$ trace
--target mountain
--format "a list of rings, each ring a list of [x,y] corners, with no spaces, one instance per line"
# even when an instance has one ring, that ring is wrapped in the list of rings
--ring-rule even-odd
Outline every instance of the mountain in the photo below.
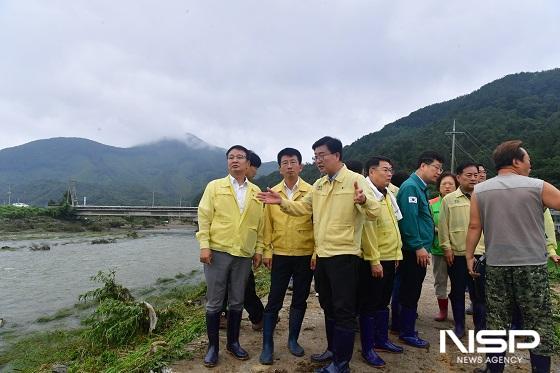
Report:
[[[457,135],[456,165],[461,162],[473,160],[484,163],[494,175],[491,154],[496,145],[509,139],[521,139],[532,157],[532,176],[539,177],[560,187],[560,68],[542,72],[512,74],[485,85],[472,93],[444,102],[431,105],[416,111],[407,116],[385,126],[379,131],[367,134],[343,149],[343,160],[358,160],[364,163],[373,155],[385,155],[396,161],[396,169],[400,171],[413,172],[418,155],[425,150],[437,150],[446,157],[445,169],[449,169],[451,155],[451,136],[445,132],[450,132],[455,119]],[[319,175],[314,165],[307,165],[301,176],[312,183]],[[273,185],[281,179],[277,173],[256,181],[262,187]]]
[[[181,202],[189,204],[191,200],[210,179],[221,176],[225,173],[225,150],[205,143],[193,136],[188,136],[187,141],[173,140],[163,140],[149,144],[127,148],[118,148],[79,138],[56,138],[34,141],[20,146],[0,150],[0,180],[2,180],[2,200],[6,199],[9,183],[12,191],[12,201],[20,200],[37,205],[44,205],[50,200],[59,200],[66,189],[70,179],[75,180],[79,200],[86,196],[89,204],[124,204],[151,205],[153,196],[157,204],[177,205]]]
[[[0,150],[0,174],[1,202],[7,202],[7,193],[10,188],[12,202],[21,201],[36,205],[46,205],[49,200],[58,201],[67,189],[71,179],[75,181],[78,199],[81,204],[85,195],[88,204],[99,205],[151,205],[152,201],[158,205],[190,205],[209,180],[226,175],[225,150],[207,143],[193,135],[188,134],[182,139],[165,139],[152,143],[126,148],[113,147],[83,138],[54,138],[34,141],[20,146]],[[277,162],[263,162],[259,170],[260,174],[269,173],[277,169]]]
[[[206,143],[195,136],[189,134],[182,140],[166,139],[152,143],[128,148],[118,148],[79,138],[57,138],[34,141],[20,146],[0,150],[0,202],[7,202],[7,193],[10,186],[12,202],[19,201],[43,206],[50,200],[59,200],[72,178],[75,182],[79,201],[86,195],[88,204],[107,205],[152,205],[152,197],[157,205],[189,205],[195,201],[208,181],[226,173],[225,150]],[[457,162],[473,159],[484,163],[491,169],[491,152],[496,145],[505,140],[518,138],[523,140],[531,155],[534,175],[560,186],[560,79],[560,68],[542,72],[512,74],[485,85],[472,93],[444,102],[428,106],[385,126],[379,131],[367,134],[344,148],[344,159],[354,159],[364,162],[373,155],[382,154],[395,160],[397,169],[409,172],[414,169],[417,157],[423,150],[434,149],[449,157],[451,150],[451,138],[446,134],[456,120],[458,136]],[[260,187],[273,186],[280,180],[276,162],[265,162],[259,170],[259,175],[267,175],[256,179]],[[306,165],[302,177],[312,183],[319,175],[314,165]]]
[[[446,168],[450,166],[451,136],[445,133],[451,131],[453,121],[456,120],[457,132],[465,132],[456,136],[458,147],[456,151],[458,162],[474,159],[485,164],[492,170],[491,154],[496,145],[509,139],[521,139],[531,155],[533,168],[532,175],[560,185],[560,72],[560,68],[542,72],[512,74],[485,85],[472,93],[449,101],[428,106],[385,126],[380,131],[366,135],[344,149],[346,159],[366,160],[371,156],[378,154],[389,156],[396,161],[399,170],[413,171],[418,156],[423,150],[432,149],[440,152],[447,157]]]

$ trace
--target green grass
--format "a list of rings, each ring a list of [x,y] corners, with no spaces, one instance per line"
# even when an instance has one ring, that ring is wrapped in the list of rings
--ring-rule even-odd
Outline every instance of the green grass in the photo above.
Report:
[[[205,283],[197,285],[181,285],[162,290],[160,294],[148,296],[146,300],[155,307],[159,319],[157,327],[151,335],[137,335],[128,345],[112,347],[101,347],[93,344],[86,338],[88,327],[75,330],[34,333],[15,342],[0,356],[0,368],[8,368],[8,371],[33,372],[50,372],[52,364],[63,364],[69,367],[69,372],[144,372],[164,367],[177,360],[190,357],[184,346],[205,332],[205,310],[201,301],[206,291]],[[255,272],[257,293],[262,296],[269,292],[270,276],[268,271],[262,268]],[[65,311],[61,310],[59,315],[64,315]]]
[[[80,335],[82,331],[54,331],[50,332],[36,333],[18,341],[0,356],[0,367],[9,363],[7,371],[36,372],[48,372],[51,365],[58,362],[63,362],[70,361],[77,358],[77,355],[81,349],[83,343]]]

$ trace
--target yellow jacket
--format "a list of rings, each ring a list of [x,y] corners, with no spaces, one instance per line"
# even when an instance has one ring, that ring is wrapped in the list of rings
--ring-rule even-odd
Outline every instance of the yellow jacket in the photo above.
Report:
[[[466,250],[466,239],[470,217],[470,199],[464,195],[460,188],[455,191],[450,193],[443,198],[440,208],[439,216],[438,233],[441,249],[446,250],[451,249],[456,256],[465,256]],[[484,239],[483,234],[475,250],[475,255],[481,255],[485,253]]]
[[[305,215],[296,217],[288,215],[282,212],[279,205],[265,205],[264,232],[264,251],[263,256],[266,258],[271,258],[273,254],[291,256],[299,256],[312,255],[314,250],[313,223],[310,215]],[[303,199],[312,190],[312,186],[300,178],[298,182],[298,188],[291,199],[294,201],[298,201]],[[288,199],[284,187],[284,180],[272,188],[272,190],[281,194],[284,199]]]
[[[256,253],[263,253],[263,243],[264,213],[262,203],[255,198],[260,189],[249,181],[245,198],[245,206],[243,213],[239,211],[236,195],[228,174],[225,178],[213,180],[207,185],[198,207],[198,220],[199,230],[195,236],[200,244],[200,248],[209,248],[213,250],[225,252],[237,257],[251,257]]]
[[[375,230],[375,221],[366,220],[363,227],[361,240],[362,252],[362,256],[365,261],[369,261],[371,265],[375,265],[380,264],[380,253],[378,249],[378,242]]]
[[[315,245],[315,252],[318,257],[329,257],[346,254],[362,256],[361,244],[363,227],[366,216],[370,219],[375,219],[380,213],[379,203],[375,199],[363,176],[349,170],[344,165],[337,174],[334,180],[330,182],[327,174],[314,183],[312,192],[307,194],[301,201],[282,200],[280,207],[283,212],[294,216],[313,215],[313,222]],[[367,199],[363,206],[354,203],[354,182],[358,183],[359,188],[363,189]]]
[[[397,220],[391,202],[387,197],[380,200],[380,215],[373,224],[377,240],[377,249],[379,252],[381,261],[402,260],[403,257],[401,247],[402,249],[402,242]]]
[[[544,213],[544,220],[546,239],[548,255],[550,256],[557,255],[556,253],[557,247],[557,243],[555,233],[555,227],[550,210],[547,208]]]

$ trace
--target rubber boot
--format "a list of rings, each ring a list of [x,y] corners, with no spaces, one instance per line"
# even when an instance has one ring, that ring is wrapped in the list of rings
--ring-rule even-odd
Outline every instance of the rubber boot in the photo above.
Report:
[[[212,367],[216,366],[218,362],[219,348],[219,329],[221,312],[213,312],[215,313],[206,312],[206,324],[208,340],[208,350],[204,358],[204,365],[207,367]]]
[[[242,311],[228,310],[228,318],[227,341],[226,350],[230,353],[236,358],[240,360],[245,360],[249,359],[248,353],[240,346],[239,341],[239,337],[240,327],[241,321]]]
[[[289,315],[289,329],[288,344],[288,348],[291,354],[295,356],[300,357],[304,355],[304,349],[298,344],[298,340],[303,320],[305,314],[305,310],[300,310],[291,308]]]
[[[530,352],[530,359],[531,363],[532,373],[549,373],[551,369],[551,357],[549,356],[537,355]]]
[[[394,344],[389,340],[388,335],[388,327],[389,311],[386,309],[382,310],[376,311],[374,319],[374,350],[392,353],[403,353],[403,348],[399,346]]]
[[[316,373],[349,373],[350,369],[349,364],[351,360],[353,352],[355,334],[354,330],[336,327],[334,327],[333,338],[333,342],[334,354],[332,362],[328,366],[315,370]]]
[[[439,321],[439,322],[447,320],[448,312],[448,298],[444,298],[446,299],[437,299],[439,308],[439,312],[435,318],[434,319],[435,321]]]
[[[334,320],[330,319],[325,316],[325,329],[327,340],[327,349],[323,353],[319,354],[311,354],[311,361],[318,363],[323,363],[331,361],[333,357],[333,346]]]
[[[275,326],[276,326],[277,316],[275,313],[263,313],[263,346],[261,354],[259,360],[261,364],[267,365],[271,365],[273,362],[274,346],[273,337]]]
[[[465,304],[464,299],[461,303],[461,299],[455,300],[451,298],[451,303],[453,315],[454,323],[454,334],[460,339],[464,337],[465,333]]]
[[[401,331],[399,337],[399,339],[408,345],[418,348],[428,348],[429,342],[418,337],[415,330],[416,314],[416,308],[412,308],[401,305],[400,314],[400,321]]]
[[[374,333],[375,321],[373,317],[369,316],[361,315],[359,319],[361,347],[362,349],[361,355],[368,365],[379,368],[384,367],[385,363],[373,349],[374,343]]]
[[[481,330],[485,330],[486,328],[486,308],[485,303],[481,302],[473,302],[473,321],[475,328],[475,333],[476,333]]]

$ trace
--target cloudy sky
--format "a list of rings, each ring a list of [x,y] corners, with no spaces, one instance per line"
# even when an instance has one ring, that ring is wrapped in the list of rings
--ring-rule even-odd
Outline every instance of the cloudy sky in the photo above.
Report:
[[[493,80],[514,72],[545,70],[560,66],[560,1],[460,1],[286,0],[114,1],[54,1],[0,0],[0,148],[15,146],[37,139],[61,136],[84,137],[110,145],[127,147],[168,137],[184,138],[188,132],[222,148],[238,142],[258,151],[265,160],[272,160],[279,149],[286,146],[299,147],[309,160],[313,141],[326,134],[337,136],[346,144],[420,108],[468,93]]]

